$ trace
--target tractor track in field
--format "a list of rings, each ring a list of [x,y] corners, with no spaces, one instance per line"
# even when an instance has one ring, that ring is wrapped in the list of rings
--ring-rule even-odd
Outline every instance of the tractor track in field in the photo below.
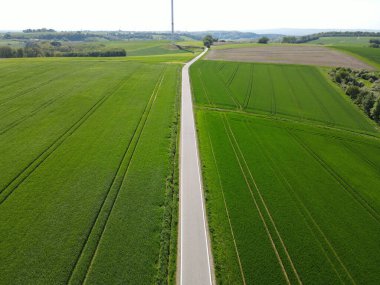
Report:
[[[250,67],[249,77],[247,89],[245,98],[243,104],[243,110],[247,109],[253,92],[253,84],[254,68],[254,64],[251,64]]]
[[[380,224],[380,216],[378,212],[367,202],[365,198],[363,198],[361,194],[356,190],[348,183],[334,170],[315,152],[300,138],[295,134],[291,131],[287,130],[291,137],[305,150],[323,167],[325,171],[331,175],[345,191],[348,194],[360,205],[361,205],[366,212],[375,220]]]
[[[237,108],[240,110],[241,110],[241,106],[238,100],[235,96],[230,88],[223,79],[221,75],[218,72],[217,75],[221,81],[222,83],[223,81],[223,86],[225,87],[225,91],[226,90],[228,95],[229,95],[236,107]]]
[[[262,204],[268,217],[273,228],[281,244],[294,275],[297,280],[298,284],[302,284],[301,280],[285,245],[265,202],[253,177],[251,172],[234,135],[232,131],[231,127],[225,115],[222,115],[222,119],[225,129],[226,133],[228,137],[232,148],[235,154],[236,158],[241,170],[254,202],[256,209],[257,209],[266,231],[268,237],[272,245],[272,247],[276,256],[287,284],[291,284],[287,270],[285,268],[284,264],[268,226],[258,202],[254,194],[248,178],[244,170],[244,168],[237,152],[238,151],[241,157],[248,172],[252,183],[256,190]],[[235,147],[233,141],[234,141],[236,145]]]
[[[86,82],[87,81],[80,81],[75,84],[66,90],[64,90],[55,95],[51,98],[23,117],[16,120],[6,126],[2,129],[0,129],[0,136],[6,133],[21,123],[37,114],[41,111],[42,111],[60,99],[62,99],[68,93],[77,88],[77,86],[82,84]],[[102,74],[99,74],[99,75],[92,79],[92,80],[96,80],[102,76]],[[80,72],[82,71],[78,71],[73,73],[71,74],[75,74]],[[93,65],[89,66],[89,68],[95,65],[94,63]]]
[[[269,68],[267,68],[268,78],[270,82],[271,96],[271,111],[272,115],[276,115],[277,111],[276,104],[276,96],[274,88],[273,80],[272,75]]]
[[[325,246],[329,249],[335,258],[336,260],[352,283],[356,285],[356,283],[352,276],[327,237],[302,200],[297,193],[289,181],[275,162],[272,157],[268,152],[267,148],[262,145],[258,137],[252,129],[252,127],[246,119],[245,124],[247,129],[250,134],[250,137],[254,138],[261,151],[266,159],[269,163],[268,164],[279,182],[283,185],[285,185],[288,190],[288,192],[293,199],[299,206],[298,210],[304,218],[310,231],[314,233],[314,238],[318,243],[324,254],[334,270],[337,274],[338,278],[342,281],[342,284],[345,284],[341,278],[341,274],[337,271],[336,267],[329,256]],[[322,237],[322,241],[315,235],[318,234]],[[316,228],[313,231],[313,225]],[[326,243],[324,247],[322,243]]]
[[[359,151],[358,151],[353,147],[351,146],[346,142],[342,140],[341,141],[340,140],[341,144],[342,145],[348,150],[359,158],[363,161],[365,162],[377,172],[380,173],[380,169],[378,165],[366,157]]]
[[[11,86],[17,83],[24,81],[25,79],[32,78],[39,76],[54,70],[57,68],[55,67],[53,67],[49,69],[45,69],[43,72],[39,73],[37,74],[39,75],[31,76],[29,75],[16,80],[9,82],[4,83],[6,84],[0,85],[0,91],[4,88],[10,86]],[[16,74],[20,71],[18,71],[12,72]],[[38,67],[44,66],[44,64],[40,65]],[[4,78],[0,79],[3,80],[3,79]]]
[[[51,144],[43,151],[33,160],[27,165],[9,182],[0,190],[0,207],[4,201],[5,202],[8,198],[29,176],[61,145],[65,142],[67,138],[71,136],[76,130],[94,114],[96,110],[116,92],[132,77],[133,73],[131,73],[122,80],[110,91],[102,97],[89,109],[72,125]]]
[[[202,73],[201,69],[198,69],[198,76],[201,82],[202,88],[205,95],[209,104],[212,105],[212,103],[209,97],[204,81],[202,77]]]
[[[287,72],[284,71],[284,67],[282,65],[281,67],[281,71],[284,76],[285,79],[288,84],[290,90],[291,96],[293,100],[296,104],[298,112],[298,115],[303,121],[304,117],[301,113],[301,109],[302,111],[303,109],[301,105],[300,102],[295,94],[294,88],[293,88],[291,80],[290,80],[288,75]]]
[[[228,87],[229,86],[230,86],[235,78],[238,71],[240,67],[240,64],[236,64],[236,66],[233,70],[226,83]]]
[[[9,102],[14,100],[20,97],[28,94],[43,87],[48,85],[55,80],[56,80],[68,74],[70,74],[70,72],[68,72],[55,76],[52,78],[48,80],[20,92],[15,94],[14,96],[8,97],[2,100],[0,100],[0,107],[8,103]]]
[[[232,238],[233,240],[235,251],[237,258],[239,266],[241,278],[244,285],[246,285],[246,282],[242,264],[237,246],[236,240],[231,221],[230,216],[228,209],[223,187],[221,180],[221,178],[219,168],[217,163],[215,154],[212,141],[210,134],[208,134],[209,141],[211,148],[211,150],[215,167],[217,171],[219,185],[221,190],[225,209],[227,216],[231,233]]]
[[[123,154],[111,183],[92,223],[92,225],[88,233],[73,267],[70,272],[69,278],[66,283],[73,284],[81,284],[85,283],[99,247],[100,242],[117,199],[126,176],[142,133],[144,129],[150,113],[159,91],[165,76],[166,68],[164,68],[158,79],[151,95],[146,105],[139,121]],[[95,247],[90,249],[90,258],[86,260],[85,254],[87,247],[92,236],[95,240]],[[76,271],[82,263],[85,271]],[[96,225],[99,225],[97,233],[96,231]],[[103,212],[105,216],[101,216]],[[114,191],[115,193],[111,196]],[[81,263],[84,258],[85,260]],[[108,208],[106,208],[109,203]]]
[[[0,136],[3,135],[9,131],[23,122],[31,118],[35,115],[44,110],[51,105],[60,99],[61,99],[69,92],[70,92],[75,89],[79,85],[83,83],[84,82],[79,82],[75,84],[75,85],[68,89],[59,93],[39,106],[28,114],[14,121],[6,126],[2,129],[0,131]]]
[[[311,92],[312,93],[312,97],[315,99],[323,113],[325,114],[328,119],[327,123],[328,122],[331,125],[336,125],[335,121],[332,117],[330,113],[326,107],[323,103],[319,98],[318,94],[315,93],[313,88],[312,87],[306,79],[303,73],[304,72],[300,72],[297,68],[297,71],[300,76],[305,84]]]

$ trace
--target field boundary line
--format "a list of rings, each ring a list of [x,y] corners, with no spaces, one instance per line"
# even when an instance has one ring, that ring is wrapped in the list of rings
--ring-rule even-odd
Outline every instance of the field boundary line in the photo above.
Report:
[[[225,198],[224,189],[222,185],[220,173],[217,163],[211,137],[210,134],[208,134],[211,150],[214,162],[217,172],[218,176],[218,180],[221,190],[223,198],[225,208],[228,220],[231,233],[235,249],[235,250],[239,265],[241,277],[244,285],[246,285],[246,282],[244,273],[240,257],[238,250],[236,241],[229,212],[228,210],[227,203]]]
[[[124,85],[126,81],[130,79],[132,75],[132,73],[127,76],[109,92],[102,97],[97,101],[73,124],[65,131],[34,159],[29,163],[6,185],[0,191],[0,206],[40,165],[61,145],[65,142],[68,137],[69,137],[88,120],[88,118],[92,116],[98,108],[118,90]],[[2,194],[7,191],[9,193]]]
[[[320,129],[324,130],[331,131],[331,130],[373,140],[380,142],[380,137],[375,135],[373,133],[363,132],[359,130],[345,128],[337,125],[329,125],[321,121],[309,119],[301,120],[297,117],[281,116],[271,116],[269,112],[261,113],[257,113],[235,109],[227,109],[222,107],[215,107],[209,106],[201,105],[194,108],[206,110],[212,112],[229,113],[247,116],[253,118],[258,118],[263,119],[267,121],[278,121],[286,123],[290,122],[299,125],[311,127],[316,129]],[[380,149],[380,147],[366,143],[366,144]],[[348,139],[346,140],[356,141],[352,139]]]
[[[157,96],[160,87],[165,76],[166,67],[165,67],[158,78],[152,93],[144,109],[140,119],[136,126],[132,136],[128,143],[120,161],[117,169],[109,186],[104,199],[95,217],[79,254],[73,267],[67,283],[72,285],[76,270],[81,261],[81,258],[83,257],[92,234],[95,234],[95,242],[96,246],[92,251],[91,247],[90,258],[86,267],[84,276],[79,276],[80,282],[82,284],[86,283],[87,278],[92,266],[99,247],[100,243],[115,205],[121,189],[123,185],[136,149],[142,133],[144,129],[153,105]],[[94,233],[95,229],[99,223],[100,233]],[[111,203],[107,212],[106,206],[107,202]],[[114,188],[114,193],[112,198],[111,193]],[[104,217],[101,217],[102,213],[106,213]],[[99,219],[104,218],[103,222]],[[130,156],[128,154],[130,150]]]
[[[231,146],[233,150],[241,171],[243,175],[254,202],[256,208],[258,212],[266,232],[269,240],[271,244],[283,274],[285,278],[286,283],[290,285],[291,283],[288,276],[287,272],[283,263],[280,255],[278,251],[275,243],[270,232],[267,224],[259,207],[255,197],[254,198],[253,192],[249,183],[246,175],[235,148],[232,141],[228,130],[222,114],[221,118],[223,122],[225,130]]]
[[[296,192],[291,184],[281,170],[277,165],[273,159],[271,155],[269,155],[267,149],[260,143],[259,138],[255,135],[248,122],[246,121],[245,123],[249,132],[251,133],[259,147],[266,158],[270,163],[269,165],[279,182],[281,182],[280,176],[286,185],[286,188],[288,188],[297,202],[299,204],[304,212],[302,215],[306,221],[305,213],[322,237],[325,242],[330,249],[333,254],[353,284],[357,284],[354,280],[348,270],[323,231],[312,215],[311,213],[302,200]],[[332,262],[320,240],[315,236],[314,236],[324,253],[327,258],[337,274],[339,278],[342,282],[344,284],[339,273]],[[311,232],[314,232],[308,221],[307,225]]]
[[[379,213],[365,200],[362,196],[335,171],[317,154],[304,142],[296,135],[288,130],[287,130],[289,134],[293,137],[295,141],[307,151],[325,170],[327,172],[342,186],[342,188],[346,190],[345,192],[349,194],[355,201],[363,207],[369,215],[379,223],[380,223]]]
[[[296,269],[283,240],[279,232],[272,216],[265,201],[257,184],[255,179],[254,178],[246,160],[243,153],[242,152],[234,134],[227,118],[225,117],[226,122],[232,136],[236,144],[238,150],[243,160],[247,170],[256,189],[262,203],[265,209],[274,229],[278,237],[286,255],[299,284],[303,284],[300,278]]]

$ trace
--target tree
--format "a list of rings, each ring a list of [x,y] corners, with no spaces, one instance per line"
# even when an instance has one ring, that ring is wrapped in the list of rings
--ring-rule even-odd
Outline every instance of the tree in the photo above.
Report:
[[[371,114],[371,109],[373,108],[375,101],[376,98],[375,97],[373,94],[374,93],[368,93],[368,95],[363,98],[361,103],[364,110],[366,114],[370,116]]]
[[[210,35],[206,35],[203,39],[204,46],[207,46],[205,47],[210,48],[217,39],[215,39]]]
[[[22,48],[18,48],[16,52],[16,56],[19,58],[25,57],[24,56],[24,50]]]
[[[346,94],[352,98],[352,99],[356,99],[360,93],[361,90],[360,89],[358,86],[351,85],[349,86],[348,86],[346,90]]]
[[[261,37],[258,41],[258,43],[263,44],[267,44],[269,42],[269,38],[267,37]]]
[[[13,57],[13,52],[12,48],[11,48],[7,46],[1,46],[0,49],[0,58],[9,58]]]
[[[283,43],[296,43],[297,39],[296,37],[292,36],[285,36],[287,37],[283,37],[282,42]]]

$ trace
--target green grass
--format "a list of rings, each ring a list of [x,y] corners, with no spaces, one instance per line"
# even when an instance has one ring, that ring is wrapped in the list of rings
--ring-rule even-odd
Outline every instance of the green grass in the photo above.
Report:
[[[3,60],[0,69],[0,193],[0,267],[2,284],[61,284],[65,283],[76,284],[113,284],[117,283],[150,284],[166,279],[169,271],[174,281],[176,246],[175,232],[177,193],[176,181],[177,173],[176,160],[177,120],[180,65],[128,60],[38,59]]]
[[[211,234],[218,283],[237,284],[285,284],[287,279],[292,283],[300,281],[305,284],[336,284],[341,283],[376,284],[380,281],[379,267],[380,211],[379,174],[380,140],[354,134],[291,122],[282,122],[234,112],[208,111],[200,108],[197,112],[197,120]]]
[[[194,94],[194,99],[197,105],[212,108],[222,108],[252,113],[256,113],[302,121],[316,123],[336,127],[359,130],[365,132],[371,132],[375,130],[374,124],[370,122],[360,110],[350,102],[340,90],[333,87],[326,79],[322,70],[316,67],[306,66],[248,63],[241,63],[209,61],[200,61],[191,68],[192,79]]]

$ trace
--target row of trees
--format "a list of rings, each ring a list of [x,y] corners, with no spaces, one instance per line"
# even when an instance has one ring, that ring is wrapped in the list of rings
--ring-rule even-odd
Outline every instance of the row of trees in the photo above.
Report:
[[[308,42],[319,39],[319,37],[314,35],[310,35],[306,36],[297,37],[293,36],[289,36],[283,37],[282,42],[283,43],[299,44]]]
[[[40,33],[53,32],[57,32],[53,29],[50,29],[42,28],[40,29],[27,29],[23,30],[23,33]]]
[[[349,68],[336,68],[331,71],[330,75],[334,81],[342,87],[345,92],[353,101],[356,104],[372,119],[378,123],[380,123],[380,74],[363,70],[359,71],[352,70]],[[363,82],[364,80],[369,82],[372,86],[370,88],[365,86]]]
[[[0,58],[11,58],[34,57],[52,57],[56,56],[69,57],[125,57],[127,54],[124,49],[113,49],[94,51],[77,51],[57,52],[53,50],[49,49],[44,49],[37,45],[30,45],[23,48],[12,48],[8,46],[0,46]]]
[[[358,31],[348,32],[350,31],[342,32],[333,31],[331,32],[325,32],[316,34],[313,36],[324,37],[380,37],[380,32],[368,32]]]
[[[111,50],[98,51],[80,52],[71,52],[63,53],[62,56],[65,57],[125,57],[127,54],[125,50],[123,49],[113,49]]]
[[[43,40],[66,41],[92,41],[97,39],[114,40],[174,40],[178,41],[183,37],[187,37],[194,38],[194,36],[188,33],[177,33],[173,36],[171,33],[159,32],[132,32],[114,31],[106,32],[98,31],[100,32],[86,31],[58,32],[52,29],[27,29],[22,32],[24,33],[18,32],[6,33],[0,36],[0,38],[9,39],[21,40],[36,39]]]
[[[368,42],[370,42],[370,47],[375,48],[380,48],[380,39],[372,39]]]

